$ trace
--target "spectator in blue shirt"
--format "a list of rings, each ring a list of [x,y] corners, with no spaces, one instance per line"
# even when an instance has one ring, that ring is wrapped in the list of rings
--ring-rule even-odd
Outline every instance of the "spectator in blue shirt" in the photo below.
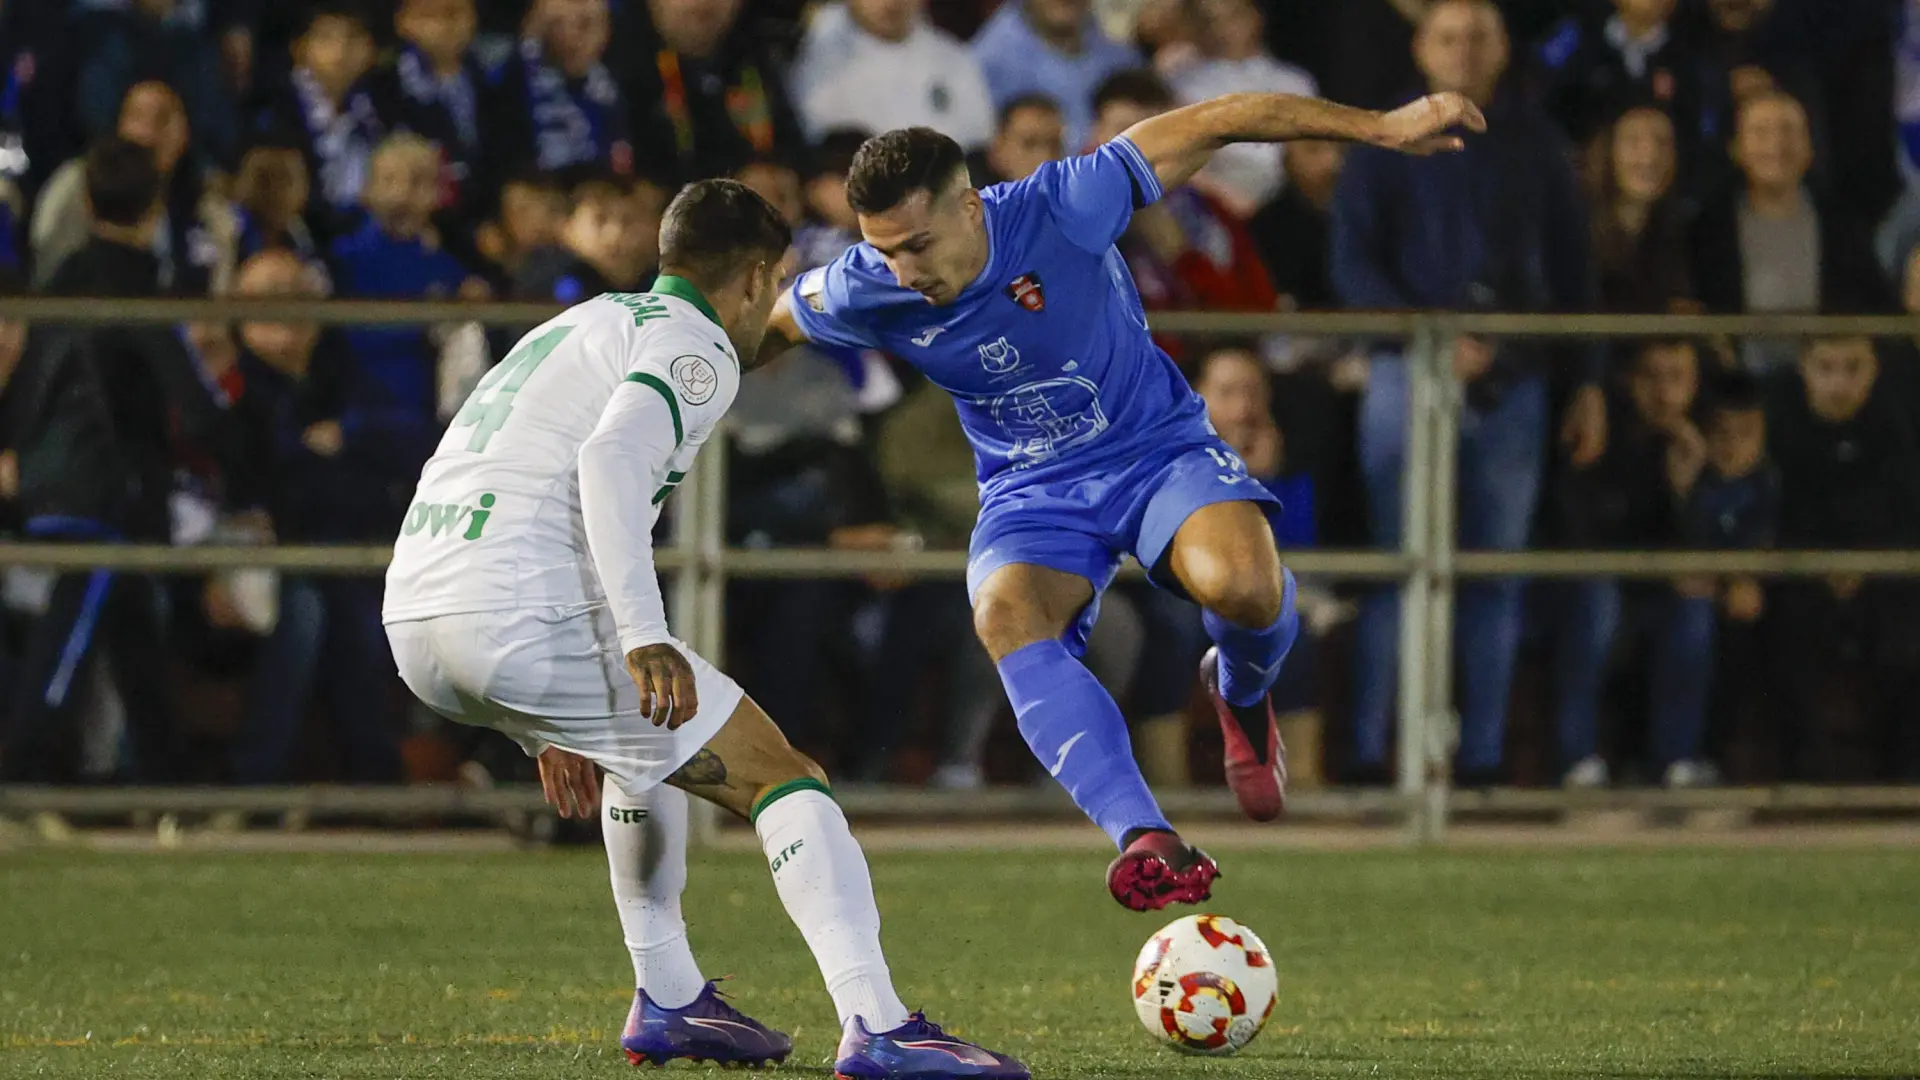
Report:
[[[1040,93],[1058,103],[1065,122],[1065,146],[1076,149],[1084,145],[1094,125],[1094,92],[1109,75],[1139,66],[1140,58],[1132,47],[1107,38],[1092,15],[1090,0],[1009,0],[1000,6],[971,44],[982,67],[996,110],[1025,95]]]
[[[1046,162],[1061,158],[1067,151],[1064,122],[1059,105],[1049,97],[1036,93],[1019,96],[999,107],[996,129],[991,143],[981,151],[969,156],[968,166],[976,184],[982,186],[1025,179]]]
[[[442,151],[443,187],[439,219],[443,233],[455,250],[469,251],[476,212],[484,212],[482,193],[492,180],[484,174],[485,127],[482,110],[487,75],[471,49],[476,23],[474,0],[402,0],[393,23],[402,43],[392,59],[371,71],[367,82],[383,127],[389,131],[412,131],[433,141]]]
[[[608,0],[540,0],[529,15],[525,33],[512,57],[494,74],[487,115],[494,167],[499,175],[530,166],[540,171],[611,171],[624,175],[633,173],[634,161],[628,102],[604,60],[611,34]]]
[[[374,62],[374,41],[364,17],[353,7],[331,2],[315,6],[291,48],[294,67],[254,121],[255,131],[297,131],[303,133],[316,200],[308,220],[324,242],[350,231],[359,221],[359,198],[367,180],[369,158],[384,133],[374,102],[362,81]]]
[[[530,254],[556,242],[569,210],[567,191],[556,176],[528,171],[510,175],[500,187],[493,217],[479,226],[474,237],[484,273],[496,292],[508,293]]]
[[[634,265],[636,249],[642,246],[639,235],[646,227],[638,186],[624,177],[602,176],[578,183],[571,193],[568,213],[560,229],[558,243],[529,253],[516,280],[514,291],[517,298],[556,301],[565,304],[577,303],[607,291],[636,291],[647,285],[648,267]]]
[[[304,218],[310,195],[310,184],[303,148],[297,135],[267,133],[252,139],[242,158],[234,183],[234,199],[238,214],[237,257],[243,261],[264,250],[288,250],[313,263],[322,258]]]
[[[484,284],[467,285],[468,271],[439,246],[430,221],[438,199],[438,150],[417,134],[392,135],[375,150],[363,199],[368,218],[360,228],[335,242],[332,249],[333,277],[343,296],[388,299],[450,299],[466,288],[466,295],[484,294]],[[378,395],[377,403],[411,409],[429,420],[437,414],[436,358],[431,335],[418,327],[353,330],[348,339],[367,377],[367,391]]]
[[[1779,524],[1782,477],[1767,453],[1768,428],[1762,382],[1744,371],[1729,371],[1713,380],[1705,425],[1706,464],[1680,511],[1681,544],[1700,550],[1767,549],[1774,546]],[[1711,707],[1726,746],[1725,761],[1734,783],[1777,778],[1777,769],[1760,760],[1768,742],[1777,742],[1778,732],[1770,720],[1779,703],[1773,691],[1759,628],[1767,607],[1762,584],[1752,576],[1736,575],[1697,582],[1695,591],[1713,597],[1719,611],[1715,633],[1715,665]]]
[[[1489,133],[1470,139],[1463,153],[1416,160],[1356,148],[1347,159],[1332,211],[1332,278],[1338,296],[1348,308],[1488,310],[1528,312],[1579,311],[1592,307],[1594,290],[1589,238],[1565,143],[1544,115],[1522,102],[1494,96],[1510,55],[1500,12],[1489,0],[1443,0],[1428,9],[1415,41],[1416,60],[1434,91],[1462,91],[1489,112]],[[1518,550],[1528,538],[1542,477],[1549,424],[1549,389],[1538,346],[1462,338],[1454,351],[1454,371],[1467,386],[1459,457],[1461,546],[1472,549]],[[1520,580],[1469,583],[1460,588],[1457,623],[1465,665],[1461,688],[1462,733],[1457,766],[1466,782],[1491,783],[1501,765],[1508,697],[1520,637]],[[1382,349],[1375,357],[1361,410],[1359,450],[1376,544],[1399,546],[1409,385],[1405,362],[1397,350]],[[1398,661],[1399,592],[1377,590],[1363,607],[1358,631],[1355,699],[1356,765],[1371,778],[1384,779]],[[1597,460],[1605,441],[1605,400],[1597,385],[1597,359],[1589,359],[1565,430],[1576,464]]]

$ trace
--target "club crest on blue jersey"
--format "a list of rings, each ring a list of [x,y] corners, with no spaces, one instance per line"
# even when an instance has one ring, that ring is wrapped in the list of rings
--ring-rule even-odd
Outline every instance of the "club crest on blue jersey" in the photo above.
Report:
[[[825,289],[826,285],[826,268],[819,268],[802,275],[795,289],[812,311],[822,313],[826,311]]]
[[[994,374],[1003,374],[1014,370],[1019,367],[1021,358],[1018,349],[1013,346],[1003,336],[994,342],[977,346],[982,365],[987,372]]]
[[[1038,275],[1028,271],[1015,278],[1006,288],[1006,294],[1026,310],[1038,313],[1045,309],[1045,297],[1041,281]]]

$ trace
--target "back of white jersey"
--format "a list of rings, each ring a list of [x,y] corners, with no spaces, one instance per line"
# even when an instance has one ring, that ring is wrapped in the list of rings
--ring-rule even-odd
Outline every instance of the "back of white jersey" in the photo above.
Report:
[[[638,496],[651,501],[653,522],[665,497],[681,479],[738,390],[740,366],[724,332],[700,307],[676,294],[605,294],[575,306],[526,335],[475,388],[425,467],[388,570],[383,619],[392,623],[440,615],[531,607],[574,607],[599,601],[604,595],[588,552],[581,510],[577,457],[623,382],[638,382],[658,391],[668,406],[674,449],[663,476],[634,476]]]

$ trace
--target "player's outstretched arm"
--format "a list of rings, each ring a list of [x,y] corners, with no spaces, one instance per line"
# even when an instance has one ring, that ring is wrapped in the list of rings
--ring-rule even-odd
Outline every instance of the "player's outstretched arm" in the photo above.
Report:
[[[770,313],[765,334],[756,356],[746,370],[753,370],[764,366],[789,350],[806,342],[808,338],[799,325],[793,310],[794,291],[790,288],[783,291],[777,299]]]
[[[1432,94],[1390,112],[1382,113],[1345,106],[1320,99],[1273,93],[1237,93],[1203,101],[1152,117],[1129,129],[1125,135],[1154,168],[1162,189],[1170,190],[1192,178],[1218,149],[1237,142],[1276,142],[1309,139],[1366,143],[1417,155],[1461,150],[1464,139],[1447,133],[1461,127],[1474,132],[1484,131],[1487,124],[1479,109],[1465,96],[1455,93]]]

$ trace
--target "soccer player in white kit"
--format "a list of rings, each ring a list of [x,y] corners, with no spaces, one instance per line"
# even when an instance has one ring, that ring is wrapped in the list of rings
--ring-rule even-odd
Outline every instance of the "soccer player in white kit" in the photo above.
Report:
[[[501,730],[537,759],[548,795],[565,815],[593,813],[599,802],[614,894],[638,988],[621,1043],[635,1064],[684,1058],[755,1064],[785,1059],[792,1041],[731,1008],[702,975],[689,946],[679,901],[685,881],[689,792],[751,820],[769,859],[780,898],[817,959],[843,1028],[835,1074],[853,1080],[1027,1077],[1020,1063],[954,1037],[904,1007],[891,985],[868,868],[818,765],[791,747],[769,717],[731,680],[669,632],[651,553],[651,535],[662,506],[734,399],[743,365],[757,355],[791,235],[775,209],[736,181],[706,180],[683,189],[662,217],[660,277],[648,294],[600,294],[531,331],[475,388],[424,470],[388,571],[383,616],[401,675],[416,696],[450,720]]]

